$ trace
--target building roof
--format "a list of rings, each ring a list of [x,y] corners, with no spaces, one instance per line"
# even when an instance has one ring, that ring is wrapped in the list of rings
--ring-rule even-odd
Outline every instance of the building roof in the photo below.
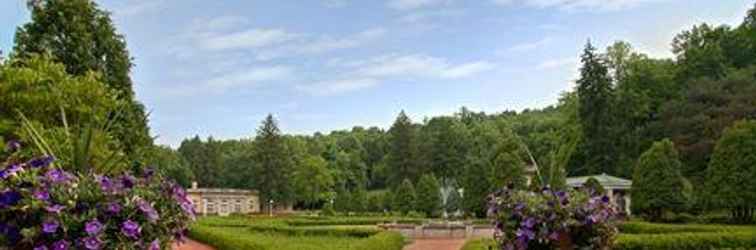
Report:
[[[255,195],[259,193],[255,190],[235,189],[227,188],[191,188],[186,191],[189,193],[193,193],[210,194],[208,193],[217,194],[240,195],[248,195],[252,194]]]
[[[601,185],[603,187],[607,189],[619,190],[623,190],[630,189],[633,181],[605,174],[600,175],[584,176],[574,177],[570,177],[566,179],[566,184],[571,187],[575,188],[582,187],[585,182],[591,177],[597,180]]]

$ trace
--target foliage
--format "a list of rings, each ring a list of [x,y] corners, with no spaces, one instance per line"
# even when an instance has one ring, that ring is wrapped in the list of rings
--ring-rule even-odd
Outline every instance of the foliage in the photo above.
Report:
[[[753,210],[756,206],[756,121],[743,119],[724,131],[723,135],[717,144],[711,161],[707,170],[706,181],[707,188],[705,198],[710,204],[710,208],[729,209],[734,220],[740,222],[751,222],[753,218]]]
[[[65,72],[77,76],[85,76],[93,72],[97,72],[101,81],[112,91],[119,102],[119,114],[115,116],[112,130],[116,139],[130,158],[138,157],[142,148],[153,144],[147,124],[147,117],[143,105],[135,100],[130,75],[132,64],[123,36],[117,33],[108,12],[102,10],[91,0],[41,0],[30,1],[31,21],[16,30],[13,58],[29,58],[37,54],[49,54],[58,62],[65,66]]]
[[[389,175],[387,181],[389,186],[395,187],[400,185],[405,178],[411,181],[417,181],[422,172],[418,163],[418,147],[416,135],[416,130],[408,116],[402,110],[389,131],[389,140],[390,144],[388,158],[388,171]]]
[[[263,200],[272,200],[276,202],[291,202],[294,197],[290,181],[291,173],[294,166],[292,160],[289,156],[289,152],[274,118],[269,113],[258,130],[255,140],[256,145],[253,160],[258,164],[255,173],[257,187]]]
[[[652,221],[659,221],[665,211],[673,211],[678,212],[685,209],[688,201],[684,195],[684,179],[680,173],[681,165],[677,151],[670,140],[666,139],[655,143],[639,158],[639,163],[634,172],[631,196],[632,196],[632,207],[636,214],[641,214],[647,216]]]
[[[417,197],[415,189],[413,183],[408,179],[404,179],[404,180],[394,193],[394,201],[392,207],[394,211],[402,212],[400,213],[405,214],[415,210]]]
[[[591,177],[586,180],[582,187],[585,191],[590,193],[593,194],[602,195],[606,193],[604,187],[600,184],[598,180],[592,177]]]
[[[444,207],[445,211],[450,214],[453,214],[462,209],[462,198],[457,188],[451,188],[446,198],[446,203],[445,201]]]
[[[615,223],[616,210],[611,204],[608,196],[589,196],[585,193],[556,191],[546,188],[537,193],[504,188],[491,196],[489,202],[489,212],[496,221],[495,232],[495,238],[501,249],[552,249],[556,248],[593,249],[610,249],[618,232]]]
[[[176,151],[166,146],[153,146],[150,151],[145,162],[147,162],[165,176],[175,181],[180,185],[184,187],[190,187],[191,183],[191,180],[195,178],[192,169],[190,169],[185,159]]]
[[[484,162],[478,159],[470,159],[463,178],[462,185],[463,189],[462,200],[462,206],[465,212],[473,216],[481,218],[485,216],[486,207],[485,206],[485,198],[489,194],[494,191],[493,184],[491,183],[490,172]]]
[[[577,86],[576,88],[579,101],[578,112],[582,133],[585,137],[580,146],[586,156],[584,173],[595,173],[602,172],[611,174],[615,174],[613,169],[608,167],[616,164],[614,157],[616,153],[614,147],[612,130],[610,125],[612,121],[613,94],[612,81],[609,75],[608,68],[603,60],[596,52],[595,46],[594,48],[590,42],[586,44],[582,57],[581,58],[582,66],[580,70],[580,77],[576,82]]]
[[[27,159],[16,153],[7,158],[2,164],[4,168],[0,173],[0,198],[0,228],[3,233],[0,237],[0,242],[15,249],[26,249],[44,247],[52,249],[64,249],[70,247],[85,249],[159,249],[168,247],[173,240],[180,240],[190,220],[194,218],[193,206],[181,187],[150,169],[135,173],[126,172],[116,176],[101,175],[89,172],[70,173],[54,165],[55,158],[48,156],[43,156]]]
[[[702,250],[715,249],[750,249],[756,246],[756,240],[753,236],[756,232],[752,231],[748,232],[729,232],[707,233],[687,233],[665,234],[657,234],[645,235],[641,234],[631,235],[619,235],[615,249],[626,249],[630,250],[641,249],[668,249],[677,250],[698,249]]]
[[[442,200],[441,192],[441,188],[439,183],[435,176],[431,174],[426,174],[421,177],[417,185],[416,193],[417,192],[416,210],[424,213],[429,216],[434,217],[439,215],[441,210]]]
[[[318,156],[307,155],[301,165],[295,166],[295,170],[292,176],[292,183],[294,186],[295,193],[297,194],[297,200],[308,203],[318,203],[326,200],[334,184],[334,180],[330,170],[327,167],[327,163],[322,157]]]
[[[460,174],[465,163],[465,159],[469,145],[469,133],[466,127],[460,120],[453,117],[434,117],[427,121],[421,129],[420,134],[420,152],[423,166],[428,166],[430,172],[439,178],[441,185],[446,186]]]

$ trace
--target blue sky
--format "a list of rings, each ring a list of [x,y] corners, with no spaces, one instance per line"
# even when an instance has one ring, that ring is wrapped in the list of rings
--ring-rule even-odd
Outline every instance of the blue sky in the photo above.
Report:
[[[104,0],[98,2],[112,13],[119,32],[125,35],[136,65],[133,74],[137,96],[151,110],[150,125],[158,143],[176,146],[182,139],[196,134],[221,138],[251,137],[262,118],[268,113],[276,114],[284,133],[308,133],[350,128],[355,125],[388,127],[401,109],[406,110],[416,122],[430,116],[452,113],[462,106],[491,113],[499,111],[541,107],[555,103],[560,93],[571,88],[577,72],[579,54],[588,38],[602,48],[616,40],[627,40],[638,50],[656,57],[670,57],[669,44],[676,33],[697,23],[738,24],[753,2],[749,0],[717,0],[705,1],[671,0],[392,0],[385,1],[323,0],[298,1]],[[15,27],[29,20],[24,0],[0,0],[0,49],[10,51]]]

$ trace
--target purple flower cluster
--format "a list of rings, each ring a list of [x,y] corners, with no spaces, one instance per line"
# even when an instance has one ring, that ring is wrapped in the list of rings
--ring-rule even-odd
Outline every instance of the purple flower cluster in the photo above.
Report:
[[[618,233],[615,225],[616,211],[614,207],[606,196],[590,197],[587,193],[577,192],[554,191],[546,187],[540,192],[531,192],[506,188],[489,196],[489,215],[494,218],[496,231],[495,236],[502,249],[514,250],[539,249],[553,249],[567,246],[574,249],[604,249],[612,244],[613,238]]]
[[[67,249],[85,249],[89,250],[112,249],[141,249],[160,250],[163,243],[182,239],[189,223],[195,216],[192,204],[181,187],[153,171],[137,177],[129,172],[114,176],[98,175],[94,173],[70,173],[59,167],[52,156],[43,156],[24,161],[19,152],[20,142],[6,145],[14,153],[0,165],[0,192],[0,218],[10,218],[0,222],[0,237],[7,241],[0,243],[0,249],[4,243],[15,248],[40,250]],[[79,218],[87,218],[84,222]]]

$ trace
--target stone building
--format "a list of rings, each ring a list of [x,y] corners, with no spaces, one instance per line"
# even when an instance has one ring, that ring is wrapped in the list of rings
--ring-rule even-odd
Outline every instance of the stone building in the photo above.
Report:
[[[256,213],[260,212],[261,203],[260,202],[258,192],[254,190],[233,189],[219,188],[199,188],[196,182],[187,190],[187,194],[192,201],[195,207],[195,211],[199,214],[204,215],[217,215],[226,216],[230,214],[243,214]]]
[[[622,210],[625,214],[630,215],[630,206],[631,202],[630,193],[632,184],[632,180],[629,180],[605,174],[601,174],[601,175],[570,177],[565,180],[568,187],[575,188],[582,188],[586,181],[591,178],[596,179],[601,186],[606,190],[606,194],[615,205]]]

